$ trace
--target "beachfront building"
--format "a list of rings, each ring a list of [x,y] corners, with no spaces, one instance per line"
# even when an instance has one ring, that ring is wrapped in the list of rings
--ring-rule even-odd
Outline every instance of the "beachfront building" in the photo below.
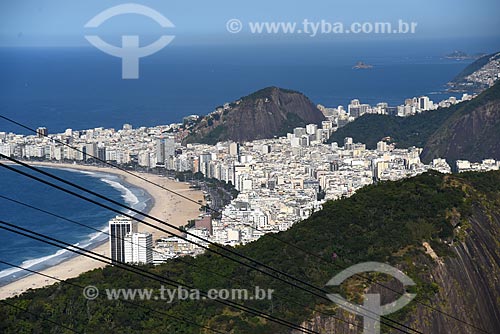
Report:
[[[125,236],[124,243],[124,257],[126,263],[141,264],[149,264],[153,262],[153,243],[152,234],[148,233],[129,233]]]
[[[137,232],[137,223],[128,217],[122,216],[119,215],[109,221],[110,247],[110,251],[112,263],[125,262],[125,237],[130,233]]]

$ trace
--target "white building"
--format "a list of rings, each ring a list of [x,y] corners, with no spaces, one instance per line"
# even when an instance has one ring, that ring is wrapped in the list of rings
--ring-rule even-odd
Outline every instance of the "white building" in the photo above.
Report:
[[[430,110],[432,106],[432,101],[430,101],[429,97],[425,96],[421,96],[418,100],[418,109],[424,111]]]
[[[130,218],[123,216],[117,216],[109,221],[110,247],[110,251],[112,263],[121,262],[125,262],[125,249],[124,240],[126,236],[130,233],[137,232],[137,223]]]
[[[148,264],[153,262],[153,250],[152,252],[153,245],[152,234],[148,233],[128,233],[124,239],[124,258],[126,263],[144,264]]]
[[[315,124],[310,124],[306,125],[306,133],[310,135],[315,135],[318,129],[318,126]]]

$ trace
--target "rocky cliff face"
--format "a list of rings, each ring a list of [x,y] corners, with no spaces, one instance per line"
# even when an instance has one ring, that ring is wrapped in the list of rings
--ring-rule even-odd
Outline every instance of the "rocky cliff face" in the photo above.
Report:
[[[204,117],[191,131],[185,142],[196,142],[214,144],[219,141],[231,140],[236,141],[249,141],[258,139],[271,138],[283,135],[297,127],[312,123],[317,124],[324,120],[324,116],[306,96],[298,92],[273,87],[269,87],[245,97],[227,106],[219,108],[214,112]]]
[[[475,201],[472,210],[472,214],[461,228],[465,231],[462,242],[455,242],[447,255],[436,258],[419,255],[414,260],[428,269],[420,274],[420,279],[437,287],[436,293],[431,301],[421,301],[427,305],[430,305],[433,309],[413,301],[413,306],[403,321],[406,325],[423,333],[448,333],[459,334],[500,333],[500,208],[498,198],[492,202],[490,198],[484,198],[485,202]],[[363,333],[360,328],[331,317],[318,315],[301,324],[303,326],[324,333],[349,334]],[[371,292],[377,292],[384,296],[384,304],[400,297],[392,293],[388,293],[386,289],[375,285],[367,288]],[[344,312],[340,312],[336,315],[346,321],[362,326],[362,320]],[[392,281],[383,284],[397,290],[398,285]],[[402,333],[390,328],[381,332],[390,333]]]
[[[458,110],[448,119],[444,123],[428,140],[422,154],[422,160],[427,161],[437,157],[446,157],[450,162],[459,159],[465,159],[473,161],[479,161],[487,158],[500,159],[500,111],[500,82],[497,82],[494,86],[472,101],[463,108]]]
[[[453,248],[454,255],[445,259],[443,265],[438,265],[432,270],[430,278],[439,285],[439,291],[432,305],[441,310],[478,327],[473,327],[425,307],[419,306],[413,317],[413,325],[417,326],[423,333],[454,333],[459,334],[482,333],[479,327],[489,333],[500,333],[500,250],[498,244],[500,237],[500,217],[498,213],[494,214],[484,207],[475,207],[473,216],[469,221],[471,226],[466,240]]]

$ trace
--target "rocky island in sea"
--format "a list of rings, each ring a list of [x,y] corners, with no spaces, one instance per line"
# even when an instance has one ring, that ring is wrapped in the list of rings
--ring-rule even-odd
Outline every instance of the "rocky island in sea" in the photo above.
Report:
[[[353,69],[369,69],[373,68],[373,65],[365,63],[361,61],[359,61],[354,67],[353,65]]]

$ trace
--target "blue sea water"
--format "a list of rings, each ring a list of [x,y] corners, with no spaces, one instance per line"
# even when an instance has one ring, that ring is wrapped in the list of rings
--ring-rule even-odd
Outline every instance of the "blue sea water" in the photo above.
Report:
[[[85,129],[101,126],[119,128],[125,123],[131,123],[135,127],[181,122],[182,117],[191,114],[206,114],[219,105],[237,99],[261,88],[274,85],[303,92],[314,102],[329,106],[347,105],[351,99],[358,98],[364,103],[387,102],[394,106],[413,96],[429,95],[435,102],[450,96],[445,90],[445,85],[472,61],[445,60],[442,56],[458,48],[470,53],[497,51],[499,41],[461,41],[407,41],[385,42],[381,40],[371,41],[306,44],[302,45],[273,43],[266,45],[225,45],[171,46],[154,55],[140,60],[140,78],[136,80],[121,80],[121,60],[91,48],[0,48],[0,113],[32,127],[45,126],[52,133],[61,132],[68,128]],[[0,168],[0,193],[99,229],[105,229],[107,221],[115,214]],[[102,242],[106,236],[4,201],[0,199],[0,219],[86,247]],[[0,230],[0,259],[38,270],[65,260],[71,254],[26,238]],[[86,186],[114,199],[141,209],[149,203],[149,197],[141,190],[125,184],[117,177],[103,174],[89,174],[73,171],[51,169],[57,175]],[[0,264],[0,286],[25,274]],[[24,129],[0,119],[0,132],[30,133]],[[372,70],[353,70],[352,66],[359,60],[374,65]]]
[[[303,92],[314,102],[329,106],[346,105],[353,97],[367,103],[387,102],[392,105],[402,104],[405,98],[427,94],[436,101],[449,97],[444,91],[446,84],[472,61],[444,60],[443,55],[459,47],[461,43],[429,42],[366,42],[310,45],[250,45],[228,46],[209,45],[195,46],[170,46],[158,53],[140,60],[140,78],[136,80],[121,80],[121,60],[91,47],[73,48],[0,48],[0,113],[26,123],[32,127],[45,126],[52,132],[61,132],[68,128],[84,129],[102,126],[120,128],[125,122],[136,126],[149,126],[181,121],[184,115],[209,113],[217,106],[237,99],[261,88],[273,85]],[[21,128],[0,120],[0,131],[27,132]],[[375,65],[372,70],[352,70],[358,60]],[[470,46],[471,52],[480,51],[489,52],[492,44]]]
[[[83,200],[6,169],[2,168],[0,172],[0,195],[19,201],[94,228],[98,230],[107,232],[107,223],[110,218],[115,217],[115,213]],[[23,206],[4,199],[0,198],[0,218],[7,222],[63,241],[84,248],[92,248],[104,242],[108,236],[104,233],[89,229]],[[97,172],[78,171],[69,169],[42,168],[46,171],[85,187],[114,200],[138,210],[147,210],[151,203],[151,197],[142,190],[126,183],[119,176]],[[0,260],[34,270],[40,270],[61,262],[76,254],[5,230],[0,230]],[[29,274],[0,263],[0,286]],[[71,189],[78,193],[96,199],[82,191]],[[33,173],[27,169],[21,168],[25,172]],[[51,180],[46,177],[41,178]]]

